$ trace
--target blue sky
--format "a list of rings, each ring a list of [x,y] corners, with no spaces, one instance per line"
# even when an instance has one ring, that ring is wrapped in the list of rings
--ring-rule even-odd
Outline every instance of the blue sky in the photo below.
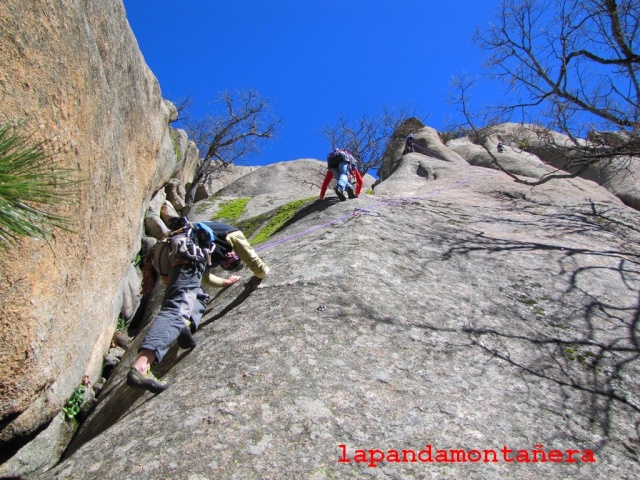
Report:
[[[330,146],[319,131],[325,125],[334,124],[340,114],[350,120],[381,112],[383,105],[396,106],[412,105],[418,116],[426,118],[426,124],[439,130],[446,127],[455,110],[447,101],[452,75],[480,73],[480,52],[470,39],[476,27],[485,28],[494,16],[499,0],[191,0],[124,0],[127,16],[145,60],[159,81],[163,97],[173,101],[191,95],[195,103],[191,114],[198,118],[215,108],[212,103],[223,90],[254,89],[270,101],[276,115],[283,120],[276,139],[264,146],[262,156],[247,159],[243,165],[262,165],[301,158],[324,159]],[[485,90],[476,92],[475,97],[489,100],[493,93]]]

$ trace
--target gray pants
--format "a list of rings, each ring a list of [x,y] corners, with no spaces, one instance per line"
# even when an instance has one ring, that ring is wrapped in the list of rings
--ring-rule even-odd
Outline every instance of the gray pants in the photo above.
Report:
[[[157,362],[160,362],[171,346],[176,340],[188,321],[192,321],[191,330],[196,331],[205,309],[203,292],[200,286],[203,272],[194,265],[180,265],[172,268],[169,274],[169,278],[162,304],[161,309],[151,326],[140,348],[154,351]]]

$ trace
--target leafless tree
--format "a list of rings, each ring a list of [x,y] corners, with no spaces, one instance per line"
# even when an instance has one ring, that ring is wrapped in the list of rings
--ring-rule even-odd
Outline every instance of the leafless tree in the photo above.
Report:
[[[640,2],[634,0],[503,0],[495,23],[487,31],[477,31],[474,38],[486,55],[486,66],[489,80],[501,82],[505,87],[500,104],[476,111],[472,109],[469,95],[477,79],[458,78],[455,83],[455,101],[467,127],[471,127],[475,137],[480,140],[488,128],[503,122],[518,122],[528,126],[527,134],[535,136],[555,158],[554,164],[563,168],[533,181],[510,175],[520,183],[535,185],[554,179],[579,175],[591,166],[614,159],[632,159],[640,156]],[[502,168],[493,152],[487,150],[498,167]]]
[[[385,106],[382,113],[378,115],[369,115],[364,113],[358,121],[351,121],[340,115],[337,122],[333,125],[324,126],[320,131],[330,143],[331,149],[342,148],[350,151],[357,161],[360,172],[364,175],[370,169],[375,169],[380,167],[390,137],[403,122],[414,115],[414,109],[409,106],[399,107],[391,107]]]
[[[187,204],[193,203],[198,185],[202,184],[219,169],[226,169],[229,165],[250,154],[260,153],[260,144],[268,139],[272,139],[281,121],[273,115],[268,101],[264,99],[255,90],[248,90],[234,93],[227,91],[221,94],[219,101],[223,106],[221,111],[215,114],[209,115],[198,121],[186,121],[185,129],[188,135],[196,144],[201,152],[206,152],[199,165],[186,197]]]
[[[188,124],[190,120],[190,110],[194,104],[194,100],[192,96],[188,95],[187,97],[181,98],[177,100],[173,101],[173,103],[176,108],[177,112],[177,118],[172,122],[177,123]]]

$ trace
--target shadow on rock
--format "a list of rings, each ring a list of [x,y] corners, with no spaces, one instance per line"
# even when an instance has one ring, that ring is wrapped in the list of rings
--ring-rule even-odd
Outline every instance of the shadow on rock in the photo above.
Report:
[[[424,324],[410,325],[431,333],[458,335],[460,348],[479,349],[489,358],[496,359],[515,369],[526,383],[539,382],[555,386],[567,401],[548,407],[561,418],[568,418],[591,426],[592,431],[600,433],[599,447],[604,448],[613,433],[623,431],[630,427],[620,423],[621,411],[626,417],[640,415],[640,408],[634,399],[640,371],[640,297],[637,293],[640,282],[640,255],[635,247],[637,240],[637,228],[621,219],[605,217],[605,213],[544,214],[528,212],[536,217],[535,225],[544,225],[549,235],[557,232],[557,236],[536,242],[492,234],[460,235],[457,241],[447,240],[451,246],[441,256],[447,263],[461,257],[470,258],[501,257],[512,260],[515,254],[528,254],[529,270],[537,270],[536,259],[547,259],[541,261],[549,271],[556,271],[553,286],[545,286],[533,276],[523,276],[520,282],[509,285],[505,282],[493,302],[500,304],[501,314],[511,319],[511,323],[501,324],[480,313],[465,326],[453,328]],[[616,235],[619,241],[615,248],[600,249],[584,243],[572,246],[572,238],[593,238],[595,246],[598,235]],[[625,448],[634,455],[638,454],[637,438],[626,436]],[[493,225],[501,224],[508,228],[508,220],[491,219]],[[640,421],[630,428],[637,431]],[[635,303],[628,301],[635,295]]]
[[[61,460],[64,461],[83,445],[106,430],[124,416],[135,411],[134,405],[147,393],[144,389],[132,388],[127,385],[126,376],[130,367],[131,362],[121,362],[107,384],[99,396],[97,405],[87,419],[81,426],[66,450]],[[176,343],[167,353],[160,364],[154,367],[154,373],[161,378],[187,356],[191,350],[181,351]],[[144,337],[144,333],[137,337],[136,345],[128,353],[137,351],[137,346]],[[155,395],[148,394],[148,398],[143,403]]]
[[[250,295],[254,291],[255,291],[262,282],[262,279],[255,277],[251,277],[251,279],[245,284],[242,292],[219,312],[216,314],[202,321],[199,328],[202,328],[207,325],[226,315],[234,309],[241,305]],[[228,290],[223,290],[214,297],[214,301],[219,299]]]
[[[289,226],[302,220],[313,213],[319,213],[337,204],[341,203],[337,197],[328,197],[321,201],[316,201],[302,208],[297,212],[288,220],[279,227],[272,235],[274,235],[281,231],[285,230]]]

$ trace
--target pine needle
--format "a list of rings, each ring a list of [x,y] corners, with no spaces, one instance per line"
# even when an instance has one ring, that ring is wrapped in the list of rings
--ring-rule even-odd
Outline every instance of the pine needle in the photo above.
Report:
[[[52,212],[52,207],[68,202],[77,195],[80,181],[71,178],[71,171],[60,166],[58,161],[46,142],[34,142],[28,137],[21,135],[14,126],[0,126],[0,249],[15,244],[19,237],[45,238],[51,234],[55,228],[71,232],[69,218]]]

